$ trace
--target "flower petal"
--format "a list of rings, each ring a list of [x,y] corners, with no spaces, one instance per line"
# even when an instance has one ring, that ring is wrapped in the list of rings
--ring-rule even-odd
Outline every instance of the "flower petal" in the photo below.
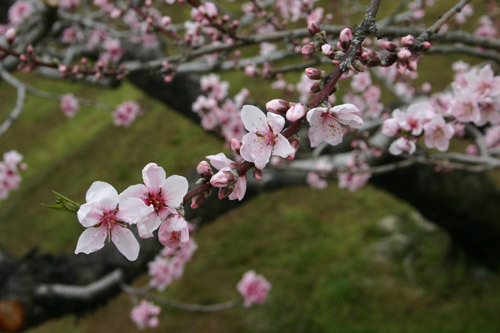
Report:
[[[88,254],[100,250],[104,246],[107,235],[107,230],[105,226],[102,226],[98,228],[87,228],[80,236],[75,250],[75,254],[82,253]]]
[[[165,180],[166,176],[165,170],[161,167],[154,163],[150,163],[146,165],[142,171],[143,179],[144,183],[149,190],[158,191],[163,184]]]
[[[106,210],[110,210],[115,209],[118,202],[118,194],[115,188],[111,185],[105,182],[100,181],[96,181],[91,185],[86,194],[86,202],[99,202],[102,208]]]
[[[119,201],[123,201],[130,198],[138,198],[142,200],[147,198],[149,192],[147,187],[143,184],[135,184],[137,185],[132,185],[130,186],[119,195]]]
[[[219,170],[225,167],[231,167],[231,166],[236,163],[230,159],[226,157],[224,153],[217,153],[219,154],[206,156],[206,157],[214,167],[218,170]]]
[[[111,238],[113,242],[116,246],[119,251],[130,261],[135,261],[138,257],[140,246],[133,233],[129,229],[118,226],[114,226],[111,231]]]
[[[258,108],[254,106],[250,105],[243,105],[241,113],[241,118],[246,129],[250,132],[266,132],[269,130],[268,125],[268,120],[265,114]]]
[[[281,132],[285,125],[285,119],[280,115],[273,113],[269,112],[267,113],[268,121],[268,122],[272,129],[274,134],[277,134]]]
[[[79,211],[78,209],[77,215],[79,222],[85,227],[91,227],[99,223],[103,213],[102,209],[99,203],[95,202],[89,202],[91,203],[86,203],[80,206]]]
[[[181,176],[175,175],[171,175],[173,176],[168,177],[164,183],[162,187],[163,193],[165,193],[166,199],[166,205],[171,207],[176,208],[181,205],[186,194],[188,190],[188,182],[186,178]]]
[[[242,140],[242,146],[240,150],[240,154],[243,159],[247,161],[255,163],[258,169],[263,169],[267,164],[271,156],[273,146],[271,144],[267,144],[264,139],[258,136],[254,133],[247,133]]]
[[[148,238],[153,237],[153,233],[161,224],[161,220],[159,216],[155,213],[154,212],[150,214],[149,214],[144,218],[141,220],[137,222],[137,227],[139,234],[140,238]]]
[[[295,151],[289,142],[282,134],[278,134],[278,135],[275,140],[275,144],[273,148],[272,155],[276,155],[285,158],[287,157]]]
[[[154,207],[151,205],[146,205],[141,199],[135,198],[131,198],[119,202],[119,209],[117,213],[116,218],[121,221],[129,223],[129,224],[133,224],[137,223],[153,212],[154,212]]]

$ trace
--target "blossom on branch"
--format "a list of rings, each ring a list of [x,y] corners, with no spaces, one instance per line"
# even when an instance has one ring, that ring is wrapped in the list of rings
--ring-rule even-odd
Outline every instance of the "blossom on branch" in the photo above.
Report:
[[[218,153],[220,154],[205,156],[210,162],[219,172],[213,176],[212,176],[210,181],[213,187],[220,187],[219,197],[225,197],[228,192],[229,194],[228,199],[233,200],[237,199],[241,201],[245,195],[247,184],[246,175],[235,175],[232,170],[239,164],[226,157],[224,153]],[[224,177],[227,180],[222,184],[219,180]]]
[[[271,288],[271,284],[266,280],[264,276],[255,274],[256,273],[252,270],[245,273],[242,279],[237,285],[237,289],[240,294],[244,297],[244,305],[248,307],[254,304],[263,304],[267,298],[269,292]]]
[[[249,132],[242,138],[241,157],[245,160],[254,163],[257,168],[262,169],[266,166],[273,154],[284,158],[295,152],[287,139],[280,133],[284,127],[285,123],[285,119],[280,115],[272,113],[267,113],[267,117],[261,110],[254,106],[246,105],[242,107],[241,118],[245,127]]]
[[[91,186],[87,192],[86,197],[87,202],[80,207],[77,213],[78,220],[83,226],[87,228],[81,235],[78,241],[75,254],[82,253],[88,254],[99,250],[104,246],[106,239],[110,238],[118,249],[128,260],[133,261],[137,259],[139,251],[139,244],[130,229],[130,225],[140,222],[142,218],[153,211],[153,207],[146,205],[142,200],[135,198],[127,198],[122,195],[118,195],[117,191],[110,184],[100,181],[96,181]]]
[[[355,105],[351,104],[342,104],[331,108],[329,107],[319,107],[309,110],[307,114],[307,119],[310,125],[310,128],[308,133],[311,144],[312,147],[316,147],[323,141],[325,141],[331,145],[337,145],[342,142],[344,132],[343,125],[356,129],[359,129],[363,127],[363,121],[359,115],[359,111]]]
[[[148,206],[152,208],[151,212],[137,224],[140,238],[148,238],[153,236],[153,233],[170,214],[177,214],[177,209],[182,204],[183,198],[187,192],[188,188],[188,182],[185,177],[174,175],[167,178],[165,170],[155,163],[149,163],[142,171],[142,175],[144,183],[130,186],[120,195],[125,198],[136,198],[140,199]]]
[[[161,312],[161,308],[145,300],[142,300],[139,305],[135,306],[131,311],[130,316],[131,320],[136,324],[138,328],[142,330],[146,328],[156,328],[159,323],[158,316]]]

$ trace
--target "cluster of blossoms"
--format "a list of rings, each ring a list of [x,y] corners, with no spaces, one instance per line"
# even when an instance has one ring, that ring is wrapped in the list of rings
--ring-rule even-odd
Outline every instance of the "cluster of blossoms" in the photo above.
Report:
[[[140,330],[147,328],[154,328],[158,327],[159,323],[158,315],[161,313],[161,308],[143,299],[140,303],[131,310],[130,315],[131,320],[135,323]]]
[[[21,178],[19,171],[26,169],[26,164],[22,163],[23,156],[14,150],[4,153],[3,157],[3,161],[0,162],[0,200],[6,199],[8,196],[10,191],[18,188]]]
[[[197,249],[197,245],[191,237],[188,242],[181,246],[176,248],[165,247],[155,258],[155,259],[148,264],[149,271],[148,271],[151,278],[149,285],[160,291],[165,290],[173,281],[181,278],[183,274],[186,263],[190,261],[194,253]]]
[[[127,101],[117,106],[115,110],[112,113],[113,119],[113,123],[117,126],[122,126],[126,127],[130,126],[133,122],[142,112],[140,105],[133,101]]]
[[[139,244],[130,229],[131,225],[136,225],[141,238],[153,237],[153,232],[159,228],[158,236],[159,240],[163,245],[174,248],[186,244],[189,240],[189,234],[188,225],[183,216],[181,204],[188,189],[187,180],[183,177],[175,175],[167,178],[165,171],[154,163],[150,163],[142,170],[144,184],[133,185],[120,194],[108,183],[98,181],[93,183],[86,195],[86,203],[80,206],[77,215],[80,222],[86,229],[79,238],[75,253],[89,253],[97,251],[103,247],[106,239],[111,239],[118,249],[127,259],[132,261],[137,259],[139,252]]]
[[[363,117],[378,118],[384,109],[384,105],[380,102],[381,94],[381,90],[379,86],[372,83],[371,76],[369,71],[365,71],[353,76],[351,80],[351,91],[344,96],[344,102],[353,104],[359,109]]]
[[[264,276],[255,274],[255,271],[249,271],[244,274],[242,279],[237,285],[237,289],[239,293],[243,296],[244,300],[244,305],[248,307],[255,304],[263,304],[267,298],[269,292],[271,288],[271,284],[266,280]]]
[[[228,96],[229,83],[226,81],[220,81],[220,77],[214,73],[201,78],[200,82],[202,90],[207,93],[207,96],[202,95],[198,96],[197,100],[192,105],[193,111],[197,113],[201,119],[201,124],[204,129],[219,132],[226,140],[230,144],[232,137],[241,140],[244,133],[243,124],[241,120],[240,109],[249,97],[249,93],[247,89],[243,88],[239,93],[232,98]]]
[[[80,108],[79,103],[75,96],[73,94],[69,93],[69,94],[64,95],[61,99],[60,105],[61,109],[65,115],[69,118],[73,117],[79,109]]]
[[[495,125],[500,123],[500,114],[496,111],[500,106],[500,76],[495,76],[490,66],[468,68],[465,63],[458,63],[453,66],[457,73],[450,92],[438,94],[432,97],[430,101],[423,101],[410,105],[405,112],[398,109],[393,111],[391,118],[385,120],[382,130],[386,136],[400,136],[390,146],[389,151],[397,156],[403,152],[413,153],[416,149],[417,140],[423,134],[425,138],[425,145],[429,148],[435,148],[441,151],[447,151],[451,138],[456,134],[461,134],[464,128],[464,124],[469,122],[481,127],[488,123]]]

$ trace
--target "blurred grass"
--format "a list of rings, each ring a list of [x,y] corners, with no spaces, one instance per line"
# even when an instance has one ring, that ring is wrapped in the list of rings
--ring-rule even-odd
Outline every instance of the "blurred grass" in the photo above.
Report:
[[[406,219],[412,209],[389,195],[369,186],[355,193],[338,190],[335,182],[325,191],[317,192],[304,187],[295,188],[291,199],[289,189],[264,194],[204,227],[196,238],[199,248],[181,280],[175,282],[164,295],[183,302],[204,303],[220,302],[237,296],[235,285],[246,270],[253,269],[266,276],[274,286],[265,305],[248,309],[241,307],[213,314],[188,313],[164,307],[160,320],[160,331],[205,332],[494,332],[500,331],[500,321],[497,314],[500,305],[498,276],[487,273],[462,261],[447,262],[447,236],[439,231],[422,235],[416,230],[419,239],[408,252],[381,261],[373,247],[388,236],[378,226],[378,220],[387,215],[398,215]],[[17,256],[21,256],[37,245],[42,252],[72,252],[82,228],[74,216],[42,208],[39,203],[52,203],[51,188],[82,202],[92,180],[109,181],[120,191],[132,184],[139,183],[142,167],[152,161],[162,165],[169,174],[186,172],[205,156],[223,150],[222,143],[185,119],[125,83],[117,92],[57,81],[46,81],[22,73],[19,77],[42,89],[57,93],[71,92],[112,106],[131,99],[137,100],[147,111],[128,129],[113,127],[109,113],[84,107],[71,121],[64,117],[57,103],[30,96],[23,112],[13,128],[0,139],[0,153],[15,148],[23,154],[30,168],[23,175],[22,188],[13,192],[8,200],[0,203],[0,247]],[[97,332],[106,331],[137,332],[128,316],[132,303],[126,295],[121,295],[85,318],[66,317],[46,323],[30,332]],[[428,56],[420,62],[419,82],[430,81],[436,88],[443,88],[449,83],[451,63],[460,58]],[[234,94],[242,87],[249,88],[254,99],[261,103],[276,93],[259,80],[236,73],[223,73],[223,78],[231,82],[231,90]],[[15,91],[0,82],[1,117],[5,117],[15,102]],[[449,7],[455,1],[444,0],[427,13],[430,21],[444,7]],[[416,257],[409,265],[415,278],[408,277],[408,260],[410,253]],[[384,17],[392,9],[383,4],[379,17]]]

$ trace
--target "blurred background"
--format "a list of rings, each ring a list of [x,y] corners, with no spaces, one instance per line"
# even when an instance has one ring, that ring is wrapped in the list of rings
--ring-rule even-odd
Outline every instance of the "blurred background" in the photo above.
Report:
[[[327,189],[319,191],[303,186],[262,194],[251,200],[244,200],[238,208],[202,227],[195,237],[199,246],[182,279],[173,283],[164,293],[165,297],[188,303],[210,304],[237,297],[236,284],[246,270],[253,269],[271,282],[272,288],[266,304],[249,308],[240,307],[215,313],[194,313],[168,308],[161,310],[159,331],[206,332],[500,332],[500,280],[497,273],[467,259],[459,253],[451,253],[447,234],[426,221],[409,205],[370,185],[354,193],[339,189],[336,181],[331,181]],[[115,127],[108,112],[84,107],[72,120],[64,116],[57,102],[29,96],[22,114],[10,130],[0,140],[0,153],[15,149],[22,153],[28,166],[19,189],[12,192],[7,200],[0,202],[0,248],[17,257],[23,257],[35,248],[41,253],[72,253],[82,229],[75,216],[43,208],[40,203],[53,203],[52,189],[82,203],[90,183],[96,180],[108,181],[120,191],[141,181],[141,169],[151,161],[164,167],[168,174],[185,174],[207,155],[226,152],[223,142],[194,123],[125,82],[118,89],[110,90],[56,80],[43,79],[33,74],[15,73],[17,77],[40,89],[60,94],[69,93],[112,106],[133,99],[143,106],[144,112],[128,129]],[[128,317],[133,301],[123,294],[84,317],[68,316],[46,323],[28,332],[134,332],[139,331]],[[451,64],[460,58],[472,64],[479,62],[473,58],[432,55],[419,62],[419,82],[430,82],[436,91],[445,88],[452,79]],[[245,87],[250,90],[252,99],[261,105],[278,94],[258,79],[249,78],[240,73],[223,73],[222,79],[230,81],[232,94]],[[15,103],[15,90],[5,83],[0,82],[0,117],[7,117]],[[454,1],[443,0],[427,11],[429,19],[453,5]],[[379,17],[385,17],[395,6],[396,2],[382,6]],[[300,73],[286,75],[288,81],[298,83]],[[477,5],[473,16],[478,18],[485,9]],[[145,274],[135,282],[138,286],[148,282]],[[383,100],[390,103],[392,96],[385,90]],[[358,13],[353,16],[353,22],[362,15]]]

